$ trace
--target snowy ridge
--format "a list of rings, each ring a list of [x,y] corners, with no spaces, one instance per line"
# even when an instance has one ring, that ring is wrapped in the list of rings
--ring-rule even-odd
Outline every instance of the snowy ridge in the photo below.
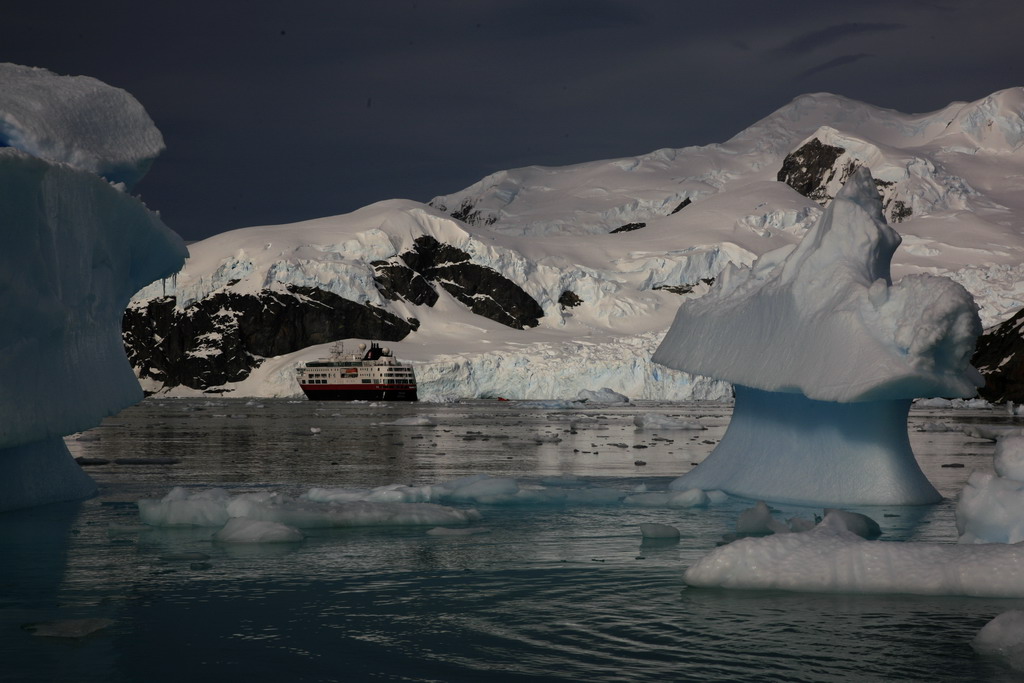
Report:
[[[411,322],[408,335],[387,340],[408,359],[424,364],[450,364],[465,381],[456,392],[474,396],[511,377],[496,367],[531,367],[550,351],[572,367],[580,339],[628,356],[627,337],[663,334],[682,300],[701,295],[729,264],[745,266],[771,251],[795,245],[819,217],[854,169],[866,165],[877,180],[886,216],[904,238],[891,263],[894,282],[909,274],[950,275],[977,299],[985,328],[1004,321],[1024,304],[1020,270],[1024,257],[1024,118],[1024,88],[1010,88],[973,103],[953,103],[933,113],[904,114],[821,92],[802,96],[723,143],[553,168],[536,166],[498,171],[460,192],[436,197],[427,205],[407,200],[382,201],[349,214],[289,225],[256,227],[221,234],[192,246],[192,257],[176,279],[152,285],[135,298],[133,307],[167,293],[181,310],[223,292],[256,294],[291,287],[320,289]],[[536,318],[485,291],[462,291],[476,276],[473,267],[492,271],[508,282],[492,291],[518,287],[544,314]],[[421,248],[424,236],[437,241],[430,273],[409,270],[407,256]],[[795,153],[813,142],[840,152],[811,158],[813,168],[804,169]],[[560,391],[559,396],[574,396],[587,383],[615,373],[594,370]],[[225,387],[231,392],[281,395],[279,386],[261,388],[249,380]],[[498,386],[498,395],[523,394],[533,380]],[[615,363],[623,377],[612,388],[639,387],[626,365]],[[787,164],[806,176],[802,185],[791,178],[778,182]],[[696,390],[688,381],[666,391],[670,396]],[[533,343],[545,352],[519,355],[517,350]]]

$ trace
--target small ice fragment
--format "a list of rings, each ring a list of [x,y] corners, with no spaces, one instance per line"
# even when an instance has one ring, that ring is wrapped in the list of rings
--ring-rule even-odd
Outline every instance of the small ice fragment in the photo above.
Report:
[[[82,638],[113,624],[114,620],[103,618],[84,618],[76,619],[51,621],[23,625],[24,629],[32,632],[34,636],[69,638]]]
[[[1000,614],[985,625],[971,642],[972,648],[978,653],[1003,658],[1010,667],[1018,671],[1024,671],[1024,611],[1018,610],[1012,610]]]
[[[593,403],[629,403],[629,398],[609,388],[605,387],[597,391],[593,391],[584,389],[579,392],[577,398],[578,401],[585,401]]]
[[[674,539],[678,540],[680,537],[680,531],[675,527],[669,525],[656,523],[643,523],[639,525],[643,538],[648,539]]]
[[[310,431],[312,435],[316,435],[320,433],[321,433],[321,428],[317,427],[310,427]]]
[[[474,535],[479,534],[490,533],[490,529],[483,527],[466,527],[462,528],[440,527],[433,527],[426,532],[427,535],[435,536],[458,537]]]
[[[1024,436],[1007,436],[999,439],[996,445],[994,459],[994,467],[997,474],[1001,477],[1019,482],[1024,482]]]
[[[762,535],[774,533],[785,533],[790,531],[789,527],[772,517],[771,510],[764,501],[757,501],[754,507],[744,510],[738,518],[736,528],[737,533],[749,535]]]
[[[680,507],[684,508],[697,507],[706,507],[710,502],[710,498],[705,492],[699,489],[689,489],[674,493],[670,496],[668,503],[669,507]]]
[[[870,540],[877,538],[882,534],[881,530],[876,521],[865,515],[838,509],[827,508],[824,510],[825,518],[832,517],[841,522],[840,527],[863,538]]]
[[[421,416],[413,416],[411,417],[400,418],[390,423],[381,423],[383,424],[387,424],[399,426],[436,426],[436,423],[429,418]]]
[[[706,496],[707,494],[709,504],[714,505],[725,503],[729,497],[728,493],[718,490],[714,490],[710,491],[706,491]]]
[[[639,414],[634,417],[635,429],[682,430],[704,430],[707,428],[698,421],[694,420],[676,419],[669,417],[656,414]]]

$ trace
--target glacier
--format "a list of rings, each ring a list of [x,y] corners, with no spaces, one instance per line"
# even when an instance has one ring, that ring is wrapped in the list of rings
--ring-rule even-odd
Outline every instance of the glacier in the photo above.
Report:
[[[729,381],[736,386],[736,403],[731,424],[719,445],[700,465],[671,484],[671,489],[717,489],[743,497],[815,505],[888,504],[926,504],[941,500],[916,463],[906,432],[906,419],[913,398],[921,396],[974,396],[983,379],[969,362],[982,327],[971,294],[951,280],[927,275],[909,275],[893,285],[889,263],[901,238],[883,219],[881,199],[868,168],[858,168],[799,245],[764,254],[750,269],[728,268],[707,295],[683,304],[652,360],[675,369]]]
[[[187,340],[173,322],[215,317],[227,296],[260,296],[267,305],[302,305],[302,297],[287,294],[296,288],[320,290],[409,323],[386,339],[398,356],[416,365],[423,396],[567,399],[606,387],[637,399],[722,399],[732,395],[727,381],[706,379],[652,365],[639,351],[657,348],[680,303],[703,295],[730,264],[744,267],[784,247],[794,248],[820,219],[855,168],[870,168],[887,216],[904,237],[890,264],[892,273],[925,290],[937,285],[928,276],[946,276],[963,285],[976,299],[985,328],[1004,322],[1024,305],[1021,264],[1024,260],[1024,203],[1019,180],[1024,174],[1024,147],[1017,132],[1024,124],[1024,88],[1010,88],[973,102],[955,102],[930,113],[904,114],[825,93],[803,95],[725,142],[560,167],[533,166],[496,172],[463,190],[422,202],[398,199],[379,202],[353,212],[286,225],[259,226],[223,233],[189,246],[193,254],[177,278],[152,284],[134,297],[130,307],[132,360],[146,390],[161,396],[301,396],[290,367],[328,354],[330,340],[310,338],[288,350],[239,341],[230,328],[240,311],[227,309],[220,329],[205,327]],[[531,298],[543,312],[534,326],[509,327],[478,313],[440,271],[488,269]],[[402,261],[425,237],[462,254],[460,262],[432,263],[432,281]],[[178,368],[205,359],[191,377],[172,377],[160,366],[174,349],[184,349]],[[352,325],[337,338],[368,341],[374,331]],[[408,291],[395,289],[396,272],[413,281]],[[210,365],[243,371],[208,371]]]
[[[0,253],[0,384],[0,511],[89,496],[95,488],[65,448],[62,437],[95,426],[104,418],[140,400],[143,394],[122,346],[121,327],[123,312],[133,294],[154,280],[169,276],[181,267],[187,252],[184,243],[136,198],[126,193],[126,186],[140,177],[162,145],[162,138],[140,106],[126,93],[91,79],[58,76],[44,70],[0,64],[0,133],[6,146],[0,149],[0,215],[3,221],[4,248]]]

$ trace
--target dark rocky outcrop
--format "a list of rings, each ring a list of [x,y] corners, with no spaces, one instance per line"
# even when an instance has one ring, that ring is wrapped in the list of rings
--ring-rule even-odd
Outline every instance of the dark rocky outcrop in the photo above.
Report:
[[[309,346],[354,337],[391,341],[401,340],[418,326],[414,321],[406,321],[382,309],[354,302],[322,289],[288,286],[284,292],[264,291],[256,295],[221,290],[180,310],[174,297],[159,297],[129,307],[124,314],[122,328],[126,352],[139,377],[157,380],[167,387],[182,385],[201,390],[243,380],[265,358],[293,352]]]
[[[1012,401],[1016,403],[1024,403],[1024,309],[1008,320],[989,329],[979,338],[972,363],[985,377],[986,385],[979,390],[979,395],[991,402],[999,402]]]
[[[558,303],[563,309],[568,308],[576,307],[582,304],[583,300],[571,290],[566,290],[559,296]]]
[[[802,195],[819,202],[832,200],[825,192],[825,185],[832,181],[840,170],[836,168],[836,162],[845,151],[844,148],[823,144],[818,138],[814,138],[804,145],[786,156],[776,179],[787,184]],[[847,178],[852,170],[843,168]]]
[[[352,337],[397,342],[419,327],[416,318],[403,319],[383,309],[352,301],[322,289],[289,285],[277,290],[264,290],[256,294],[243,294],[231,290],[238,280],[181,310],[174,297],[159,297],[131,305],[124,314],[122,329],[126,352],[140,378],[156,380],[168,388],[181,385],[208,391],[227,383],[242,381],[266,358],[294,352],[306,347]],[[385,298],[393,301],[404,300],[416,305],[433,306],[439,298],[438,285],[476,313],[516,329],[536,326],[543,315],[542,307],[523,289],[493,269],[471,262],[469,254],[429,236],[420,236],[412,249],[391,259],[372,262],[375,286]]]
[[[804,196],[817,202],[823,206],[827,206],[833,198],[826,189],[831,182],[838,181],[833,187],[841,187],[860,165],[853,161],[839,162],[846,149],[836,146],[827,145],[814,138],[785,157],[782,166],[777,175],[777,180],[785,183]],[[903,200],[895,199],[895,182],[874,179],[883,201],[883,211],[891,223],[898,223],[911,216],[914,210]]]
[[[657,285],[652,287],[653,290],[662,290],[679,295],[691,293],[697,285],[699,283],[695,283],[691,284],[669,285]],[[699,281],[710,286],[715,282],[715,278],[703,278]]]
[[[612,230],[610,233],[611,234],[634,231],[646,227],[647,224],[644,222],[634,222],[632,223],[628,223],[621,226]]]
[[[491,268],[471,262],[469,254],[450,245],[442,243],[430,236],[425,235],[416,239],[414,248],[398,256],[408,268],[422,276],[427,281],[438,284],[475,313],[516,329],[537,326],[544,310],[532,297],[516,284]]]
[[[677,213],[692,203],[691,199],[688,197],[681,202],[671,211],[669,215]]]
[[[415,305],[422,305],[433,306],[438,298],[438,294],[426,279],[403,263],[398,261],[375,261],[371,263],[375,270],[374,276],[376,287],[385,298],[394,301],[404,299]]]
[[[470,225],[483,226],[493,225],[497,220],[497,216],[492,214],[487,216],[482,215],[481,211],[476,208],[470,199],[464,199],[457,210],[450,211],[444,203],[431,201],[428,205],[454,218]]]

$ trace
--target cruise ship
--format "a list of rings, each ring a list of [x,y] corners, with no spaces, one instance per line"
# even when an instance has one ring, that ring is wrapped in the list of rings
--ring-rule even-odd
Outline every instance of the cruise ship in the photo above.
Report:
[[[412,365],[402,363],[395,359],[390,349],[371,342],[369,349],[365,343],[358,344],[358,353],[345,353],[343,345],[336,345],[330,358],[309,361],[297,367],[297,377],[300,387],[309,400],[392,400],[417,401],[417,385]]]

